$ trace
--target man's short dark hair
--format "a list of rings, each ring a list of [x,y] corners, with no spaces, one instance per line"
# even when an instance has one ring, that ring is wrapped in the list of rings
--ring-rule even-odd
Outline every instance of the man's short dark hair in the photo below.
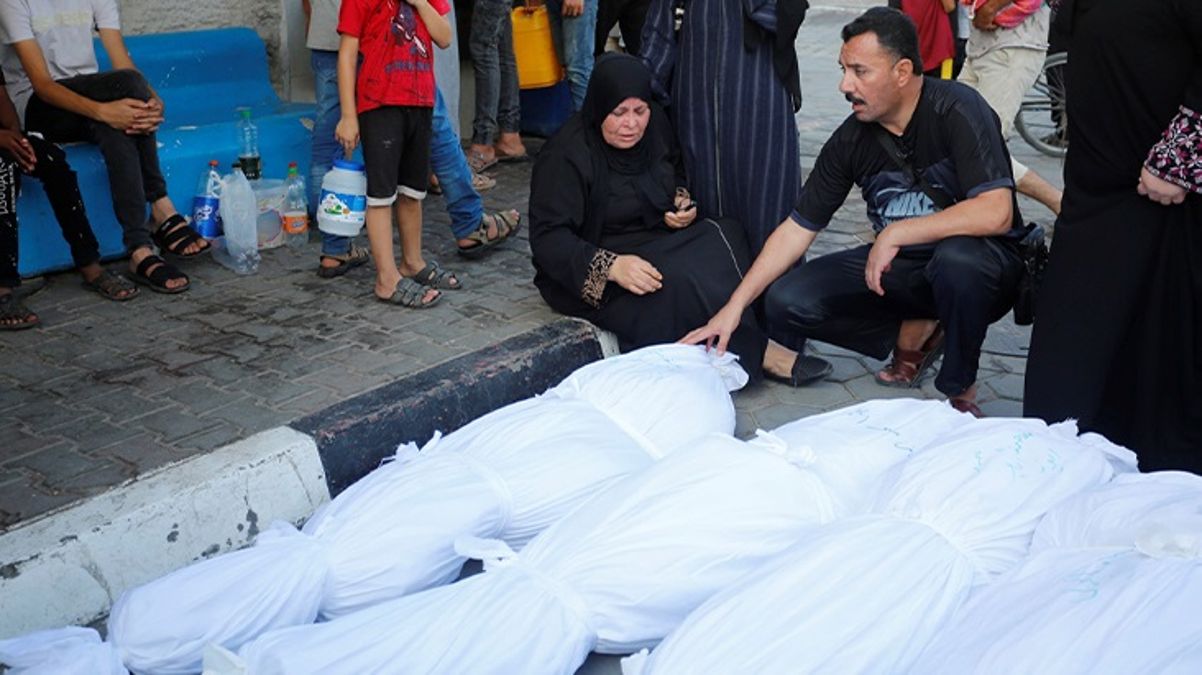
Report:
[[[917,30],[911,18],[897,9],[881,6],[870,9],[842,28],[842,39],[845,43],[857,36],[870,32],[875,34],[880,45],[898,59],[908,59],[913,63],[915,72],[919,74],[923,73],[923,65],[919,51]]]

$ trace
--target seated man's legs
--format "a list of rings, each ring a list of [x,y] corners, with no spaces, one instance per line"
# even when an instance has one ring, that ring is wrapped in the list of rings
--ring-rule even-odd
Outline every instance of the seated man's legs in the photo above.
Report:
[[[765,296],[765,307],[770,337],[791,349],[800,349],[806,339],[816,339],[880,359],[887,358],[895,343],[902,314],[894,300],[913,294],[899,286],[918,277],[925,262],[898,258],[893,267],[881,280],[887,292],[884,297],[878,296],[866,286],[864,271],[870,245],[814,258],[786,273],[769,288]]]
[[[86,141],[97,145],[105,159],[115,215],[123,230],[123,241],[131,256],[131,269],[152,254],[151,234],[146,222],[146,204],[150,202],[153,221],[157,224],[165,223],[178,213],[167,196],[165,182],[159,168],[155,134],[130,134],[105,124],[50,105],[35,95],[26,105],[26,123],[28,130],[39,132],[52,142]],[[150,100],[150,88],[143,76],[134,70],[118,70],[65,79],[59,83],[88,98],[103,102],[126,98]],[[187,286],[189,279],[175,268],[160,262],[146,269],[143,277],[154,275],[157,268],[162,267],[168,275],[161,288],[173,293]],[[194,255],[208,246],[198,239],[172,252]],[[185,222],[175,227],[188,227]]]
[[[944,362],[934,383],[937,389],[952,398],[968,393],[975,383],[981,346],[988,326],[1011,309],[1023,266],[1016,245],[999,238],[951,237],[932,246],[904,249],[881,279],[886,294],[880,297],[868,289],[863,276],[870,245],[813,259],[784,275],[766,293],[766,307],[771,337],[792,348],[805,339],[817,339],[882,360],[896,347],[901,321],[912,319],[939,319],[945,330]]]
[[[74,263],[89,288],[97,291],[105,298],[119,301],[129,299],[137,294],[137,289],[129,280],[104,270],[99,263],[100,257],[99,246],[91,227],[81,196],[76,175],[67,162],[65,153],[56,145],[36,137],[27,137],[36,155],[36,163],[30,175],[40,181],[51,205],[65,241],[69,246]]]
[[[929,283],[935,310],[945,330],[945,348],[942,366],[935,380],[935,387],[953,399],[970,390],[975,383],[981,347],[989,325],[1002,317],[1012,308],[1022,270],[1022,262],[1016,243],[998,238],[970,237],[952,237],[938,243],[924,273],[925,280]]]

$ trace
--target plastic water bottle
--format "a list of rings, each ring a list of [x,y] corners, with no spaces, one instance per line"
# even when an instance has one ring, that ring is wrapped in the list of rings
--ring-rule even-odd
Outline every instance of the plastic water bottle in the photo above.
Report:
[[[334,159],[333,167],[323,178],[320,200],[317,209],[318,228],[323,232],[343,236],[356,236],[365,224],[366,204],[366,177],[363,163],[342,159]]]
[[[204,238],[212,240],[222,235],[223,231],[219,210],[222,185],[222,180],[218,170],[218,160],[211,160],[205,172],[201,174],[192,204],[192,227]]]
[[[284,231],[287,245],[291,248],[297,248],[302,246],[308,241],[308,214],[307,191],[304,179],[299,174],[296,162],[290,162],[285,183],[286,190],[282,220],[282,227]]]
[[[223,215],[224,235],[214,248],[214,256],[221,264],[239,274],[253,274],[257,271],[260,260],[257,237],[257,202],[251,185],[239,166],[235,165],[233,172],[225,178],[221,207]]]
[[[239,147],[239,162],[245,177],[249,180],[257,180],[261,178],[261,160],[258,141],[258,129],[252,119],[252,111],[248,108],[240,109],[241,119],[238,125]]]

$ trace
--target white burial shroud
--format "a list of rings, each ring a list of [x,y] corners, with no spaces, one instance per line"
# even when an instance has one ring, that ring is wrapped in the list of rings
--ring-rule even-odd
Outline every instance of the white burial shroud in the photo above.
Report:
[[[343,673],[383,672],[392,664],[403,664],[408,673],[572,673],[592,650],[618,654],[654,644],[706,598],[800,539],[820,524],[841,515],[820,480],[805,467],[814,457],[808,451],[795,455],[773,438],[750,443],[714,434],[689,449],[680,450],[639,473],[617,481],[534,539],[519,555],[498,540],[464,539],[459,548],[485,560],[485,573],[454,584],[407,597],[326,623],[271,632],[244,647],[240,654],[249,672],[261,675],[304,672]]]
[[[1077,438],[1075,424],[1047,426],[1037,420],[978,420],[945,435],[898,466],[877,502],[876,513],[834,523],[706,602],[650,654],[641,653],[623,660],[624,673],[906,673],[921,651],[968,596],[973,585],[1009,569],[1025,556],[1034,528],[1047,510],[1071,495],[1107,482],[1113,475],[1112,454],[1134,467],[1134,456],[1118,447],[1102,449]]]
[[[453,548],[457,536],[498,537],[516,549],[610,482],[708,434],[734,432],[735,413],[729,392],[746,384],[747,377],[730,354],[719,357],[700,347],[664,344],[583,366],[544,395],[503,407],[442,438],[436,437],[419,452],[411,445],[400,447],[395,458],[361,479],[319,510],[299,532],[287,524],[274,524],[253,547],[203,561],[126,592],[111,609],[109,636],[127,666],[136,671],[169,674],[199,672],[206,644],[233,650],[268,630],[336,617],[391,599],[450,582],[458,576],[466,557]]]
[[[1202,672],[1202,477],[1184,472],[1120,475],[1111,483],[1080,495],[1051,510],[1037,528],[1030,558],[997,582],[981,588],[929,646],[912,670],[924,673],[1056,673],[1060,675],[1096,675],[1140,673],[1195,674]]]

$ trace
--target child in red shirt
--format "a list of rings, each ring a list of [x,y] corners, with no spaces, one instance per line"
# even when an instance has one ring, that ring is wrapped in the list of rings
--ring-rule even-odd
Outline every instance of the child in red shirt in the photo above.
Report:
[[[450,10],[446,0],[342,0],[338,28],[341,38],[338,59],[338,82],[342,115],[334,133],[348,155],[362,139],[367,176],[367,204],[366,227],[376,270],[375,295],[381,301],[422,309],[434,305],[441,297],[439,289],[461,289],[458,277],[432,261],[427,265],[421,254],[422,219],[421,202],[425,197],[429,171],[431,125],[435,94],[432,42],[445,49],[451,42],[451,27],[444,17]],[[402,247],[402,259],[398,267],[393,248],[390,211],[396,212]]]

